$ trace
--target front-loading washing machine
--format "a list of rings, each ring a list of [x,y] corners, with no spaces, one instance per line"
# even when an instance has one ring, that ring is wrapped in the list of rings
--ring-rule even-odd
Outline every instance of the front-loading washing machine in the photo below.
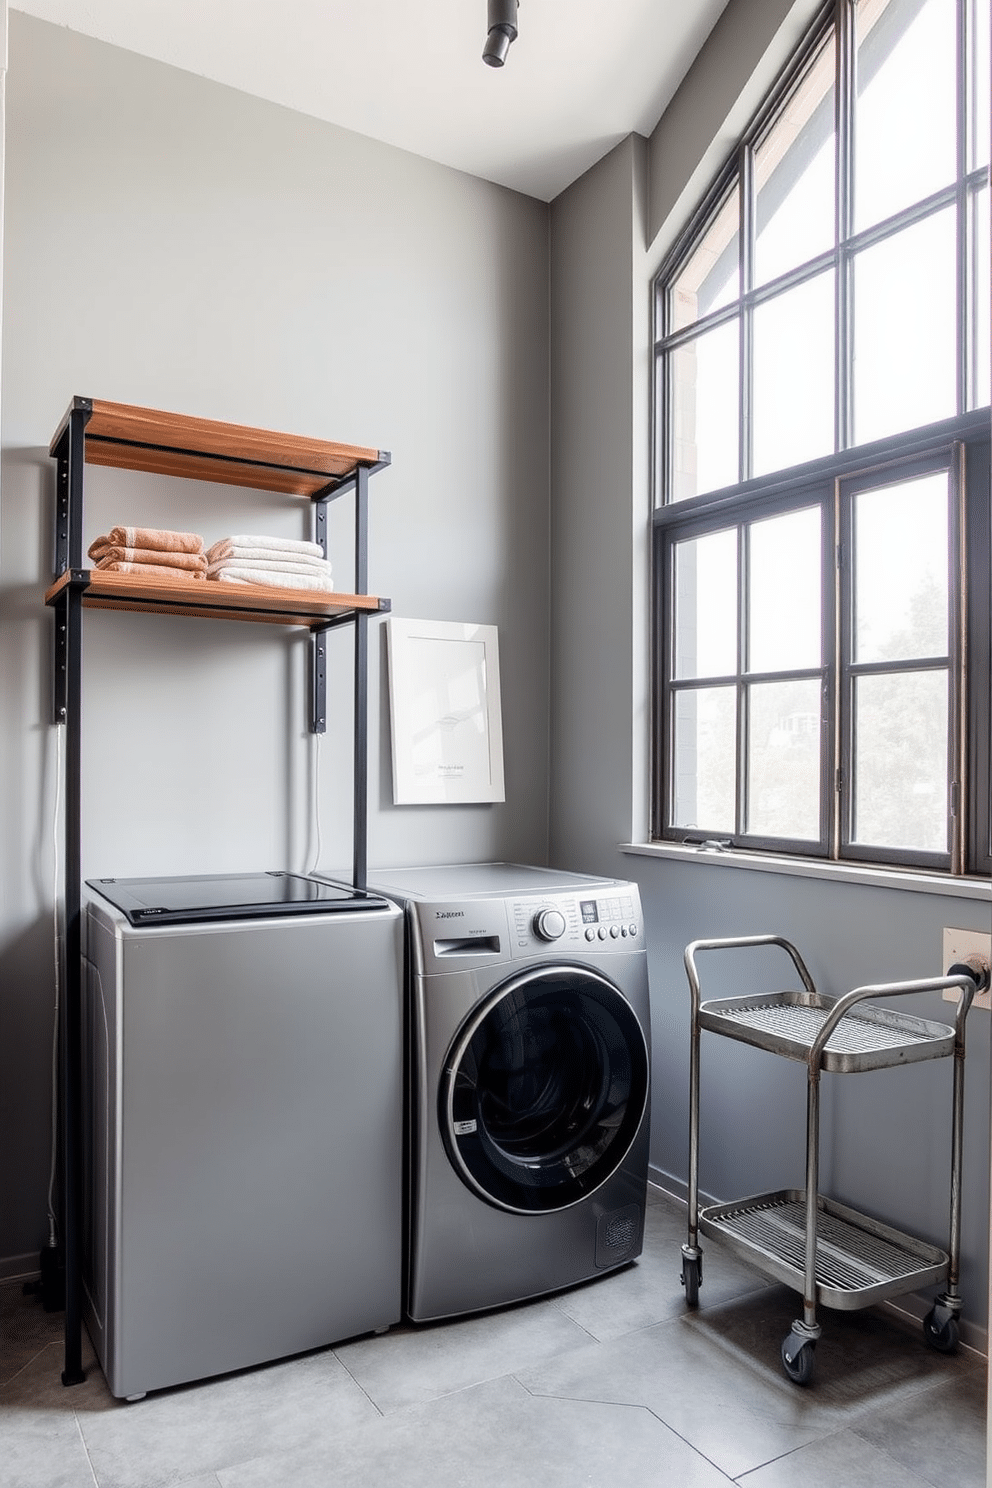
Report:
[[[649,1142],[649,1004],[644,930],[637,887],[631,883],[505,863],[391,870],[374,874],[376,890],[400,901],[406,909],[409,1036],[407,1313],[415,1322],[507,1305],[585,1281],[634,1260],[642,1248]]]

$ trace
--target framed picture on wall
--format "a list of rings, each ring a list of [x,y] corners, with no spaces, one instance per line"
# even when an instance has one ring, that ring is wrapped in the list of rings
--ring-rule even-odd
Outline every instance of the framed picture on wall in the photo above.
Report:
[[[420,621],[390,617],[386,624],[391,722],[393,794],[394,804],[485,803],[505,800],[504,783],[497,627],[472,623]]]

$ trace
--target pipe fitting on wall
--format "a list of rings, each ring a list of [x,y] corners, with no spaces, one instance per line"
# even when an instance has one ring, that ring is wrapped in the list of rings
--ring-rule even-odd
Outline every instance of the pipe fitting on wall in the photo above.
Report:
[[[976,985],[976,991],[980,993],[988,990],[992,981],[992,971],[989,960],[979,953],[971,953],[961,958],[948,969],[947,976],[954,976],[966,975],[971,977]]]

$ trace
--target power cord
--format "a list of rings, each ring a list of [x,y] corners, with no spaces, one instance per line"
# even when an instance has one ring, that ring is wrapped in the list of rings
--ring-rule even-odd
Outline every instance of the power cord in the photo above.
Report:
[[[320,764],[321,734],[317,732],[311,735],[313,742],[311,764],[311,824],[315,849],[312,862],[306,871],[314,874],[319,863],[322,851],[320,819],[320,798],[319,794],[320,778]]]
[[[46,1312],[62,1311],[65,1305],[65,1280],[59,1248],[58,1222],[54,1201],[58,1155],[60,1009],[62,994],[62,960],[64,945],[63,925],[60,919],[60,878],[61,870],[59,829],[62,803],[64,738],[63,725],[59,724],[55,735],[56,777],[53,819],[53,944],[54,998],[51,1066],[51,1131],[50,1164],[47,1198],[48,1242],[40,1251],[39,1261],[40,1279],[24,1283],[24,1295],[39,1295]]]

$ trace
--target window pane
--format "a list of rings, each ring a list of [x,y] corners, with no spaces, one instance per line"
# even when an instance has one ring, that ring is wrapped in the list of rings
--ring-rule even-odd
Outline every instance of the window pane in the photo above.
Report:
[[[739,344],[738,323],[736,319],[672,351],[674,418],[673,476],[672,500],[680,500],[738,482],[739,474]]]
[[[858,0],[857,13],[858,56],[857,61],[858,90],[855,119],[855,224],[858,231],[954,182],[956,174],[956,0],[892,0],[880,5],[878,0]]]
[[[971,321],[974,331],[974,389],[970,406],[976,408],[986,407],[990,402],[990,371],[992,367],[992,347],[990,343],[990,323],[992,316],[990,309],[990,282],[992,278],[992,265],[990,261],[990,218],[989,205],[990,193],[987,187],[978,193],[973,206],[973,237],[975,269],[973,278],[976,302]]]
[[[856,443],[864,443],[954,415],[956,409],[956,292],[955,215],[953,209],[941,212],[859,254],[855,263],[854,318],[855,361],[854,374]]]
[[[670,319],[669,332],[683,328],[698,319],[738,298],[740,293],[739,260],[739,225],[740,215],[739,190],[735,186],[673,284],[670,293]]]
[[[992,123],[990,116],[990,87],[992,83],[990,56],[990,30],[992,26],[992,13],[987,0],[971,0],[973,24],[972,34],[974,41],[972,65],[972,74],[974,81],[971,139],[969,154],[969,169],[989,164]]]
[[[749,688],[748,777],[747,833],[758,836],[774,836],[814,841],[819,838],[820,760],[820,681],[808,680],[755,685]]]
[[[946,672],[934,671],[857,678],[854,705],[854,842],[879,846],[937,852],[948,851],[948,689]]]
[[[761,284],[831,248],[834,242],[834,55],[833,35],[755,153],[756,223],[755,284]]]
[[[948,480],[945,472],[937,475],[861,493],[855,497],[854,524],[854,659],[857,663],[947,656],[948,649]]]
[[[748,671],[756,672],[814,667],[821,665],[821,530],[819,506],[754,523],[749,527],[748,648]]]
[[[735,829],[736,721],[736,690],[733,686],[679,692],[675,698],[674,722],[675,730],[674,811],[673,826],[731,834]]]
[[[737,530],[729,529],[679,543],[675,551],[675,677],[679,679],[724,676],[737,673]]]
[[[757,306],[754,312],[753,474],[759,475],[817,458],[834,450],[834,275],[831,271]]]

